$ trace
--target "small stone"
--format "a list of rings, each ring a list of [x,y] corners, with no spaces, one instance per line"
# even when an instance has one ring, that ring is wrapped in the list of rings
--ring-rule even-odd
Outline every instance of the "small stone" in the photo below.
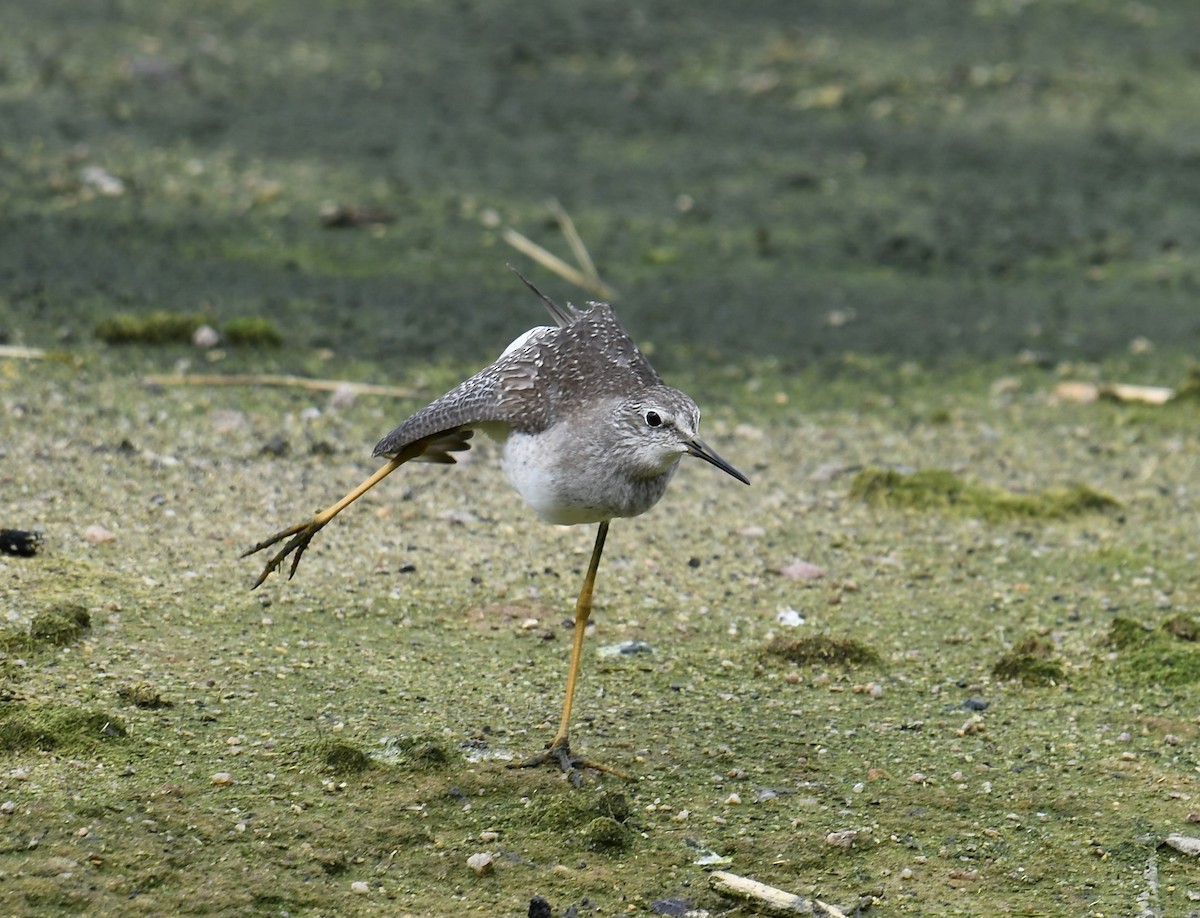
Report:
[[[778,623],[786,627],[797,627],[805,623],[805,618],[796,610],[789,606],[784,607],[780,607],[777,611],[776,619]]]
[[[733,805],[740,804],[741,800],[740,796],[735,792],[729,795],[724,802],[727,804]]]
[[[467,860],[467,866],[477,875],[482,877],[491,873],[494,868],[494,860],[491,854],[486,852],[482,852],[471,855]]]
[[[367,895],[370,891],[368,883],[360,880],[351,882],[351,893],[358,895]]]
[[[820,579],[826,576],[825,570],[816,564],[798,560],[790,564],[779,567],[774,572],[790,580],[807,581]]]
[[[960,728],[956,731],[956,735],[961,737],[979,734],[985,732],[986,728],[983,718],[979,714],[974,714],[966,720]]]
[[[116,540],[117,536],[105,527],[99,524],[94,524],[86,528],[83,534],[84,540],[95,545],[103,544],[112,542]]]
[[[1172,746],[1176,746],[1180,745],[1180,738],[1174,734],[1166,734],[1163,740],[1166,745]]]
[[[848,829],[829,833],[826,838],[827,845],[847,849],[851,848],[858,834],[856,830]]]
[[[485,830],[480,833],[480,840],[486,842],[493,842],[499,839],[499,833],[494,830]]]
[[[208,325],[201,325],[192,333],[192,342],[193,346],[203,349],[210,349],[216,346],[220,343],[220,334],[216,329]]]
[[[641,654],[650,654],[654,652],[652,645],[642,640],[630,640],[619,643],[601,646],[596,653],[603,658],[608,658]]]
[[[219,772],[212,775],[210,783],[216,786],[226,786],[234,784],[234,777],[228,772]]]
[[[12,815],[16,810],[16,805],[14,801],[10,800],[5,800],[0,806],[0,814],[5,815]]]
[[[357,394],[353,386],[346,384],[340,384],[333,392],[330,397],[328,405],[329,409],[343,409],[351,407],[356,402]]]
[[[101,166],[91,165],[84,167],[81,171],[80,176],[82,183],[103,196],[113,197],[122,195],[125,191],[125,182],[111,174]]]

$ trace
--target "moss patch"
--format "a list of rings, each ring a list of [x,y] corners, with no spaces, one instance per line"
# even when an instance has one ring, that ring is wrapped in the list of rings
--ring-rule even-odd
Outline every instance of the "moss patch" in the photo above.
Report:
[[[1122,681],[1141,685],[1184,686],[1200,683],[1200,646],[1197,642],[1197,635],[1200,624],[1193,617],[1180,614],[1165,620],[1160,627],[1148,628],[1141,623],[1125,617],[1116,618],[1110,626],[1107,643],[1118,651],[1112,666]]]
[[[226,343],[236,346],[267,347],[279,347],[283,342],[283,337],[277,325],[269,319],[257,317],[232,318],[221,326],[222,337]]]
[[[25,750],[88,750],[100,744],[124,738],[127,731],[122,721],[103,711],[72,707],[57,707],[53,706],[27,707],[22,706],[5,714],[0,720],[0,747],[10,752]]]
[[[358,774],[371,768],[373,764],[370,756],[354,745],[340,741],[326,740],[317,744],[313,750],[325,768],[339,775],[347,775]]]
[[[539,801],[530,820],[537,827],[557,835],[578,837],[582,846],[588,850],[604,852],[616,852],[626,850],[633,842],[634,834],[628,824],[633,812],[628,797],[623,793],[600,787],[586,786],[578,789],[567,789]]]
[[[452,759],[450,752],[442,742],[419,736],[390,738],[381,752],[374,754],[372,757],[406,770],[421,771],[431,771],[443,769],[448,766]]]
[[[47,610],[34,616],[30,626],[30,637],[34,642],[62,646],[75,642],[90,626],[90,616],[87,610],[79,605],[70,604]]]
[[[145,344],[158,345],[176,343],[190,344],[193,334],[207,321],[203,315],[163,311],[157,311],[144,315],[120,313],[101,319],[96,326],[96,337],[109,344]]]
[[[1180,613],[1164,621],[1161,627],[1168,635],[1183,641],[1194,642],[1200,640],[1200,621],[1193,616]]]
[[[776,636],[766,645],[765,654],[776,656],[798,665],[834,665],[853,666],[879,663],[880,655],[868,645],[855,639],[820,635],[797,639]]]
[[[989,520],[1020,519],[1056,519],[1087,512],[1107,510],[1121,506],[1117,500],[1085,485],[1075,485],[1027,494],[970,482],[947,470],[925,469],[906,474],[890,469],[870,467],[858,473],[850,486],[850,496],[876,506],[954,512]]]
[[[147,709],[155,709],[169,707],[173,704],[163,699],[157,688],[149,682],[140,681],[121,686],[117,690],[117,696],[123,701],[136,707]]]
[[[1030,635],[1022,640],[996,662],[992,670],[993,675],[1001,679],[1010,680],[1018,680],[1026,684],[1039,685],[1054,684],[1063,680],[1065,673],[1062,663],[1055,659],[1055,647],[1051,641],[1036,635]]]
[[[0,650],[16,652],[28,652],[39,646],[66,646],[80,639],[90,626],[90,615],[83,606],[73,603],[64,603],[60,605],[51,606],[35,614],[30,622],[28,631],[11,628],[0,632]]]

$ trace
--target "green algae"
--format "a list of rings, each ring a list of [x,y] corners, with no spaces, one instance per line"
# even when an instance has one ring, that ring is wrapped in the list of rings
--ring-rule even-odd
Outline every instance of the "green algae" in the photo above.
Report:
[[[825,635],[797,638],[788,638],[778,634],[765,646],[765,655],[777,657],[799,665],[819,665],[856,666],[876,664],[880,663],[880,655],[875,649],[855,638]]]
[[[163,698],[158,688],[151,683],[144,680],[140,680],[117,687],[117,697],[124,702],[139,708],[148,709],[154,709],[167,708],[173,706],[172,702]]]
[[[127,313],[118,313],[105,317],[98,322],[95,329],[96,337],[108,344],[119,345],[141,344],[152,345],[177,344],[190,344],[194,334],[207,320],[201,315],[158,310],[142,315]]]
[[[1057,659],[1057,652],[1052,642],[1038,635],[1029,635],[1018,642],[995,662],[991,673],[999,679],[1020,681],[1028,685],[1051,685],[1061,683],[1065,676],[1065,669],[1061,661]]]
[[[60,647],[79,641],[91,626],[91,617],[86,608],[76,603],[66,602],[52,605],[35,613],[29,621],[27,629],[17,628],[7,628],[0,632],[0,649],[29,652],[39,647]]]
[[[1178,614],[1168,618],[1156,627],[1149,627],[1141,622],[1122,616],[1113,620],[1106,641],[1117,653],[1110,666],[1120,679],[1142,685],[1172,687],[1192,686],[1200,682],[1200,648],[1197,644],[1197,636],[1200,632],[1200,624],[1194,616]]]
[[[102,745],[124,740],[128,734],[123,721],[104,711],[67,706],[41,705],[37,706],[17,705],[0,712],[0,748],[12,754],[28,750],[75,752],[94,752]]]
[[[1058,519],[1084,513],[1105,511],[1121,506],[1116,499],[1085,485],[1078,484],[1062,488],[1052,488],[1031,494],[1022,494],[995,487],[970,482],[947,470],[925,469],[904,473],[891,469],[871,467],[857,473],[850,486],[850,496],[878,507],[960,513],[991,521],[1018,519]]]
[[[337,775],[354,775],[365,771],[373,766],[372,760],[367,753],[353,744],[330,740],[321,740],[312,750],[322,766]]]
[[[276,323],[268,319],[257,317],[231,318],[219,325],[223,341],[232,346],[263,347],[275,348],[283,345],[283,335]]]

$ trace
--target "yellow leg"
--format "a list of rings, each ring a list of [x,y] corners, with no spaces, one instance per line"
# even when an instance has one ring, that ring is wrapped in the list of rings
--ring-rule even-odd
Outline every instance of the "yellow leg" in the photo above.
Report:
[[[576,603],[572,650],[568,673],[565,698],[558,731],[550,744],[551,748],[568,745],[570,717],[580,669],[587,624],[591,613],[595,580],[609,525],[608,521],[603,521],[599,526],[588,570]]]
[[[581,771],[589,768],[609,773],[631,781],[631,776],[617,769],[593,762],[571,753],[569,745],[569,732],[571,713],[582,660],[582,654],[588,620],[591,612],[595,580],[609,525],[608,520],[600,523],[587,573],[576,603],[574,631],[564,704],[557,733],[544,751],[524,761],[513,763],[509,767],[535,767],[550,761],[556,762],[575,784],[579,784]]]
[[[334,504],[316,514],[309,520],[289,527],[260,542],[242,554],[242,558],[288,539],[284,547],[268,560],[252,589],[261,585],[272,572],[278,570],[288,555],[293,555],[288,578],[293,576],[303,553],[316,533],[326,525],[343,510],[390,474],[413,456],[403,453],[391,460]]]

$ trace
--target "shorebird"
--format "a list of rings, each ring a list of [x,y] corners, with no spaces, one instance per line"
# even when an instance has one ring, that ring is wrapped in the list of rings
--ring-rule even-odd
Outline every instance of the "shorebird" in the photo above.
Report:
[[[744,483],[750,481],[698,437],[700,411],[690,396],[664,383],[623,328],[610,304],[588,303],[585,309],[561,308],[522,278],[547,308],[556,326],[537,326],[516,339],[497,360],[408,418],[379,441],[372,454],[388,461],[347,495],[309,519],[280,531],[249,549],[243,557],[285,542],[267,561],[254,586],[258,587],[290,557],[289,580],[313,537],[344,509],[406,462],[455,463],[454,453],[468,450],[475,431],[482,431],[502,445],[501,466],[509,482],[540,518],[554,524],[599,524],[589,564],[575,607],[573,640],[564,702],[557,731],[542,753],[512,765],[521,768],[554,761],[576,782],[583,768],[593,768],[627,777],[619,771],[587,760],[570,752],[569,727],[597,572],[611,519],[642,515],[661,499],[685,454],[700,458]]]

